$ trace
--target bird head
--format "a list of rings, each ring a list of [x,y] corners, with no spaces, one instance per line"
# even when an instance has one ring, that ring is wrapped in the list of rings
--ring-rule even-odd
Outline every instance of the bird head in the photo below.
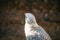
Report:
[[[31,13],[25,13],[25,22],[29,24],[36,24],[36,20],[34,15]]]

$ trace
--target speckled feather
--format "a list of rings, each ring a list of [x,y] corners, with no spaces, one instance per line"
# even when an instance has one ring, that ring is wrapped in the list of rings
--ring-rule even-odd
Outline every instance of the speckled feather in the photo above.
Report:
[[[52,40],[48,34],[47,33],[42,27],[38,25],[36,22],[36,20],[33,14],[30,13],[26,13],[27,18],[26,19],[29,19],[29,20],[26,20],[27,22],[25,23],[25,28],[24,29],[25,29],[25,35],[26,35],[26,38],[27,40]],[[35,22],[35,23],[30,22],[31,21]],[[33,20],[30,20],[31,19],[33,18]],[[31,17],[33,17],[31,18]],[[29,14],[29,15],[28,15]],[[30,14],[31,14],[31,15]],[[28,17],[29,16],[29,17]],[[29,22],[28,21],[29,21]],[[29,23],[30,22],[30,23]]]

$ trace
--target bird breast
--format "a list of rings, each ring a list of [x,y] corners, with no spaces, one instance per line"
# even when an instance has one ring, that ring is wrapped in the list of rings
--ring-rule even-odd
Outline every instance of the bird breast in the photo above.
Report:
[[[32,25],[26,24],[25,25],[25,35],[27,36],[31,34],[33,35],[34,32],[32,30],[35,28],[32,28]]]

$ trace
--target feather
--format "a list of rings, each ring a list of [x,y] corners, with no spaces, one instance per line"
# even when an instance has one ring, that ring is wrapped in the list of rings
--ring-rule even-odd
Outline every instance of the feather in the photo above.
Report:
[[[48,34],[42,27],[38,25],[35,18],[33,14],[29,13],[25,13],[25,18],[26,16],[25,21],[25,29],[24,27],[25,31],[26,40],[52,40],[50,36]]]

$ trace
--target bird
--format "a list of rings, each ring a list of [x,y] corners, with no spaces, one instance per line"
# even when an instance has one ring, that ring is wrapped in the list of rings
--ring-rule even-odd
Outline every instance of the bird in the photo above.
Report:
[[[38,25],[35,17],[32,13],[25,13],[25,24],[24,28],[26,39],[27,40],[52,40],[52,39],[49,35],[42,27],[43,26]]]

